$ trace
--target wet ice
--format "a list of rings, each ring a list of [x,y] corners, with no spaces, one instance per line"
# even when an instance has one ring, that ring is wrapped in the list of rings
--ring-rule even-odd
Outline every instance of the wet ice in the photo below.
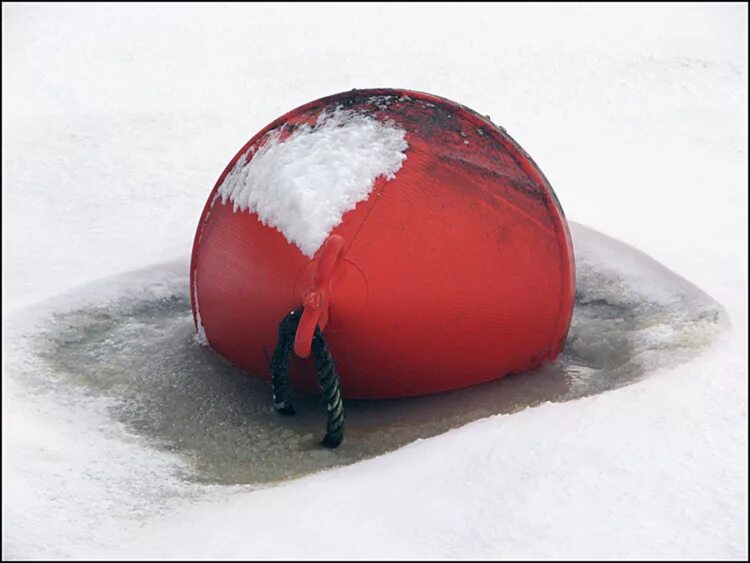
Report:
[[[49,391],[56,388],[75,405],[76,397],[107,397],[109,415],[158,450],[177,454],[185,463],[187,480],[218,484],[266,484],[379,455],[403,445],[494,414],[508,414],[549,401],[566,401],[616,388],[634,382],[659,367],[688,361],[708,345],[727,322],[722,307],[699,289],[640,252],[588,228],[573,224],[577,269],[577,293],[573,322],[564,352],[559,359],[536,370],[475,387],[423,397],[383,401],[346,401],[346,437],[343,446],[332,452],[318,445],[326,421],[318,397],[295,395],[296,417],[281,417],[273,412],[269,382],[241,371],[209,349],[195,344],[186,269],[182,263],[163,265],[144,272],[137,283],[121,281],[119,293],[50,315],[44,329],[31,336],[40,366],[24,383]]]

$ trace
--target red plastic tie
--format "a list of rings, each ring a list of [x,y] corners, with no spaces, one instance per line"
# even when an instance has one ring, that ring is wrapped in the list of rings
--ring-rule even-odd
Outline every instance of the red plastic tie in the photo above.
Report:
[[[324,330],[328,322],[328,312],[330,285],[337,260],[344,245],[344,239],[338,235],[331,235],[324,242],[320,251],[318,266],[313,279],[313,285],[303,294],[303,312],[296,332],[294,344],[294,353],[304,359],[310,355],[313,337],[316,326]]]

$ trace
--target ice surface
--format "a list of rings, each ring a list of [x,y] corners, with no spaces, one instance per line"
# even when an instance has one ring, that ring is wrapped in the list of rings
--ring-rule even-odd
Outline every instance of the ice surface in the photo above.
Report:
[[[312,257],[334,227],[340,223],[343,215],[359,202],[367,199],[378,177],[392,179],[406,157],[405,131],[394,123],[383,123],[372,117],[337,108],[334,112],[321,114],[314,125],[303,124],[283,139],[283,128],[270,131],[241,157],[219,187],[222,203],[231,202],[235,209],[258,214],[260,221],[278,230],[307,256]]]
[[[109,415],[157,449],[180,454],[193,481],[223,484],[262,484],[368,458],[492,414],[513,412],[548,401],[565,401],[627,385],[657,367],[687,361],[710,343],[726,319],[721,307],[697,288],[636,250],[585,227],[573,225],[578,261],[578,289],[572,329],[562,358],[537,370],[472,388],[425,397],[386,401],[346,401],[346,440],[344,446],[332,453],[317,446],[324,427],[323,411],[316,397],[297,396],[298,416],[281,418],[272,411],[269,382],[235,368],[208,348],[196,346],[184,263],[160,266],[137,282],[138,292],[119,281],[125,295],[114,295],[106,301],[96,300],[50,316],[44,329],[30,337],[31,348],[42,361],[34,375],[24,381],[40,390],[61,389],[70,402],[77,395],[107,398]],[[154,278],[158,287],[144,300],[143,285]]]

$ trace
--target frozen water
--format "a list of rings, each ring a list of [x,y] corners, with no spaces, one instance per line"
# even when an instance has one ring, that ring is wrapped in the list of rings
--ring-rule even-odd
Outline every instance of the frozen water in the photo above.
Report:
[[[77,303],[46,317],[43,328],[25,337],[37,358],[34,370],[25,371],[23,384],[74,405],[97,397],[106,398],[108,414],[155,449],[176,454],[184,461],[184,479],[210,484],[262,484],[295,477],[315,471],[368,458],[492,414],[511,413],[549,401],[561,402],[609,390],[634,382],[657,367],[685,362],[709,344],[727,320],[721,306],[700,290],[639,251],[588,228],[572,224],[577,260],[578,289],[572,326],[564,353],[558,360],[539,369],[475,387],[425,397],[383,401],[346,401],[346,438],[343,446],[332,452],[317,445],[324,429],[324,414],[317,397],[296,396],[298,415],[281,418],[272,411],[270,383],[237,369],[208,348],[196,345],[190,305],[186,262],[168,263],[106,284],[118,288],[107,296],[97,291],[88,299],[79,290]]]

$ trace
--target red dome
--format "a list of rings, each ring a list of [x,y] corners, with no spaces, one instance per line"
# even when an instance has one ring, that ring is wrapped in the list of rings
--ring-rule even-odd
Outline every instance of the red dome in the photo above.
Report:
[[[344,243],[330,282],[328,321],[324,333],[337,364],[344,398],[388,398],[430,393],[476,384],[533,368],[557,356],[564,345],[572,315],[575,290],[574,256],[567,223],[553,190],[532,160],[505,132],[480,115],[456,103],[432,95],[404,90],[354,90],[314,101],[284,115],[256,134],[230,162],[208,198],[196,232],[191,265],[191,295],[195,320],[214,350],[253,374],[269,377],[268,364],[276,343],[279,322],[291,310],[299,308],[315,274],[321,253],[320,248],[310,259],[278,229],[262,224],[257,212],[238,210],[218,195],[219,188],[241,158],[253,161],[258,147],[276,131],[281,143],[296,127],[315,124],[321,115],[340,109],[403,129],[406,156],[394,177],[378,176],[367,198],[346,213],[329,234],[341,236]],[[312,359],[293,358],[291,384],[305,391],[318,392]]]

